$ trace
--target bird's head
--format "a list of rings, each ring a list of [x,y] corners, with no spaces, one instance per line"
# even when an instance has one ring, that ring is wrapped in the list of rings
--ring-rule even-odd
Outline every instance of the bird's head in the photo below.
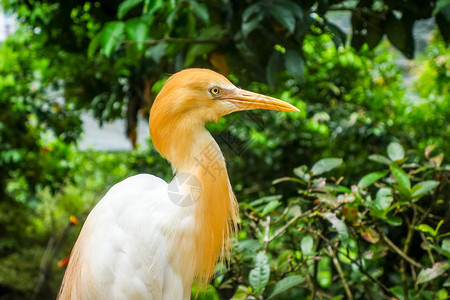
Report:
[[[171,76],[167,81],[153,103],[150,114],[150,134],[154,145],[159,152],[175,166],[186,159],[185,148],[178,145],[192,145],[193,134],[205,132],[204,124],[213,121],[217,122],[220,117],[233,112],[238,111],[257,109],[264,109],[295,112],[299,110],[295,107],[283,101],[267,96],[244,90],[236,87],[225,77],[213,71],[206,69],[186,69]]]
[[[185,118],[204,123],[213,121],[217,122],[219,118],[227,114],[238,111],[257,109],[263,109],[294,112],[299,111],[297,108],[283,101],[267,96],[244,90],[236,87],[225,77],[213,71],[206,69],[186,69],[171,76],[167,81],[155,100],[151,113],[155,115],[160,114],[164,112],[173,117],[184,119]]]

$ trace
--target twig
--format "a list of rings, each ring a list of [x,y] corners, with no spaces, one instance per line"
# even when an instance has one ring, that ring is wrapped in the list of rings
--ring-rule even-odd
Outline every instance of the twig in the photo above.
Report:
[[[195,44],[219,44],[225,42],[229,40],[229,38],[213,39],[193,39],[185,38],[165,37],[167,38],[155,39],[150,39],[143,41],[137,41],[125,40],[124,43],[131,44],[135,44],[137,43],[149,45],[155,45],[161,43],[174,43]]]
[[[282,227],[275,232],[268,240],[268,244],[269,243],[274,239],[280,235],[293,223],[298,219],[307,215],[311,213],[312,211],[313,210],[308,210],[308,211],[302,214],[299,214],[295,216],[290,220]]]
[[[352,300],[353,298],[353,296],[349,286],[345,278],[344,272],[343,271],[338,260],[334,251],[332,247],[329,244],[328,249],[329,255],[331,256],[334,264],[341,280],[347,295],[348,300]]]
[[[433,266],[435,263],[435,261],[433,256],[429,247],[428,246],[426,250],[429,256],[430,260]],[[428,241],[426,239],[424,234],[422,233],[424,232],[420,232],[420,235],[423,241],[423,242],[428,244]]]
[[[353,263],[355,263],[360,271],[362,273],[365,275],[372,281],[381,287],[386,294],[392,297],[396,297],[395,294],[390,291],[390,289],[377,279],[371,276],[362,266],[359,262],[352,258],[347,254],[338,250],[332,243],[332,242],[320,233],[318,233],[319,236],[337,252],[341,253],[343,255]]]
[[[265,229],[264,238],[264,244],[263,249],[266,250],[269,242],[269,238],[270,224],[270,216],[267,216],[267,218],[265,222],[262,222],[262,226],[263,225]]]
[[[367,276],[370,280],[374,282],[382,288],[383,290],[388,296],[396,298],[396,295],[390,291],[390,289],[382,283],[382,282],[375,278],[371,275],[364,269],[360,263],[352,258],[347,254],[338,250],[336,251],[343,255],[353,263],[355,263],[357,266],[360,272]],[[336,248],[334,247],[332,248],[336,250]]]
[[[419,268],[423,268],[423,266],[419,263],[415,261],[407,255],[394,244],[386,235],[382,234],[381,235],[382,239],[387,243],[390,248],[405,260],[411,264]]]
[[[39,273],[39,281],[35,288],[31,300],[38,299],[38,298],[43,286],[46,282],[48,277],[49,266],[52,260],[54,251],[56,249],[54,248],[55,242],[55,238],[52,233],[49,239],[47,245],[46,249],[42,258],[41,261]]]

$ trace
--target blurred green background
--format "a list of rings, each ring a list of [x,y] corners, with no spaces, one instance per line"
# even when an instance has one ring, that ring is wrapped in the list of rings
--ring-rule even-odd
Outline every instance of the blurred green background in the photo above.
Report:
[[[208,127],[220,145],[227,159],[230,178],[241,208],[240,232],[236,239],[230,264],[222,266],[209,286],[201,288],[199,299],[448,299],[450,258],[450,203],[449,199],[450,113],[450,4],[449,0],[413,1],[394,0],[320,1],[255,0],[173,1],[151,0],[100,1],[52,0],[45,1],[1,0],[2,12],[14,20],[13,29],[0,46],[0,299],[55,299],[63,275],[66,259],[88,213],[112,185],[131,175],[146,172],[171,180],[171,168],[152,146],[151,140],[138,144],[138,123],[147,118],[153,100],[169,75],[187,67],[206,67],[223,74],[239,87],[281,98],[298,107],[301,113],[245,112],[228,116]],[[85,115],[102,125],[117,120],[125,121],[123,130],[133,151],[81,150]]]

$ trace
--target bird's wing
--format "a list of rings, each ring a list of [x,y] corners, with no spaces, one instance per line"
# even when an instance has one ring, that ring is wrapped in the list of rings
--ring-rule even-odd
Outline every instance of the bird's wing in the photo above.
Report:
[[[168,262],[167,235],[176,207],[167,197],[167,183],[152,175],[141,174],[129,178],[113,186],[91,212],[86,221],[72,252],[68,266],[61,288],[59,299],[184,299],[189,298],[190,294],[183,286],[180,276],[175,273]]]

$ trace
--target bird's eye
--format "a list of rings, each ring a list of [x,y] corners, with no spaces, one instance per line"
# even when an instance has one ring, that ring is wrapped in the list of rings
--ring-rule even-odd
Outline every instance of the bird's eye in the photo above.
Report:
[[[221,89],[218,87],[213,87],[210,89],[210,93],[215,96],[219,95],[221,93]]]

